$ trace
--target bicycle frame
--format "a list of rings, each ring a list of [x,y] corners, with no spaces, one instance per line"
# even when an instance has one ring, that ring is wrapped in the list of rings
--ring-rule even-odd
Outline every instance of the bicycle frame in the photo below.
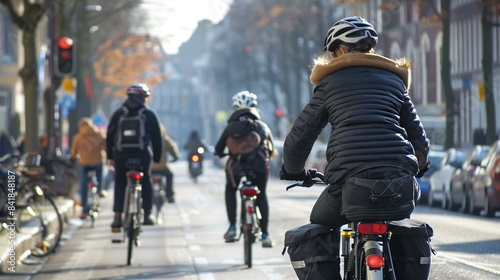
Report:
[[[250,268],[252,267],[252,251],[251,247],[252,245],[261,233],[260,230],[260,225],[261,215],[256,203],[257,196],[261,193],[257,186],[255,186],[251,180],[247,176],[247,180],[243,182],[242,186],[239,191],[240,191],[241,202],[242,206],[241,219],[241,230],[239,239],[243,233],[244,239],[244,261],[246,265]]]
[[[142,192],[142,186],[140,182],[144,174],[138,171],[130,171],[126,173],[128,182],[125,193],[124,204],[124,211],[123,213],[124,217],[122,225],[123,229],[123,240],[112,240],[113,243],[121,243],[128,239],[127,261],[127,265],[131,265],[132,261],[132,256],[133,246],[139,247],[140,243],[139,236],[141,229]]]
[[[382,280],[387,279],[392,280],[396,280],[389,243],[392,233],[388,231],[386,222],[350,222],[348,228],[342,230],[341,237],[342,249],[341,254],[344,264],[344,280]],[[293,184],[287,187],[286,190],[297,186],[304,187],[310,187],[317,183],[324,183],[324,175],[315,169],[307,170],[308,178],[302,182]]]
[[[389,242],[390,240],[391,232],[387,231],[387,226],[385,222],[351,222],[349,228],[343,230],[341,235],[342,249],[341,255],[344,260],[344,279],[364,280],[366,279],[381,280],[385,279],[396,280],[394,272]]]
[[[92,227],[95,227],[95,221],[97,218],[98,214],[100,210],[99,196],[97,192],[98,192],[98,184],[96,175],[96,171],[91,169],[87,171],[87,181],[88,181],[87,185],[88,189],[87,194],[87,200],[88,214],[90,218],[92,223]]]

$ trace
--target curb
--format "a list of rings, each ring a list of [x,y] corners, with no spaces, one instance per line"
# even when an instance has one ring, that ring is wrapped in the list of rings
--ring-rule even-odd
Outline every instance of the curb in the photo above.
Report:
[[[22,232],[16,232],[15,229],[11,230],[5,223],[3,226],[4,227],[0,233],[0,274],[8,274],[14,272],[12,270],[19,266],[23,261],[25,259],[30,256],[30,249],[33,248],[36,243],[41,241],[38,228],[28,225],[23,228]],[[66,229],[68,220],[76,216],[75,206],[73,200],[61,197],[53,197],[63,218],[63,237],[65,228]]]

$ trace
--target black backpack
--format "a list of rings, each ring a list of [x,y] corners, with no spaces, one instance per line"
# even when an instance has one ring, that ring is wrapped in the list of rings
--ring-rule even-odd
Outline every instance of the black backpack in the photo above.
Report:
[[[116,149],[119,151],[123,151],[125,149],[134,149],[143,150],[146,148],[145,143],[145,125],[146,119],[143,113],[146,108],[141,108],[136,115],[130,115],[129,109],[125,106],[122,107],[123,112],[118,121],[117,130],[115,140]]]
[[[236,120],[229,121],[227,129],[228,133],[228,137],[226,141],[226,145],[232,155],[244,155],[249,154],[256,150],[260,146],[264,139],[261,133],[261,128],[258,122],[257,122],[251,118],[243,116]]]
[[[427,223],[411,219],[405,219],[398,221],[393,221],[388,223],[388,230],[392,232],[390,243],[390,250],[392,257],[396,279],[415,280],[425,280],[429,279],[432,256],[435,252],[432,248],[430,244],[433,233],[433,229]]]

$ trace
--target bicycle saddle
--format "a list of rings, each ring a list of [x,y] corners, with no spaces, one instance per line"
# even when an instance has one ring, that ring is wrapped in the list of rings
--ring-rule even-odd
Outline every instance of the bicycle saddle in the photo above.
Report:
[[[136,158],[130,158],[125,161],[125,167],[130,170],[143,171],[143,167],[142,162],[140,159]]]

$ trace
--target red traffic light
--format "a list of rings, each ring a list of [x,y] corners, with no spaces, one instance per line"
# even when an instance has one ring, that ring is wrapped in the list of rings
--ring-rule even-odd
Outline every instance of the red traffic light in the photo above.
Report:
[[[74,74],[75,69],[75,62],[74,51],[75,53],[74,46],[74,42],[71,38],[63,36],[57,40],[57,47],[55,67],[55,71],[57,75],[61,77]]]
[[[57,44],[60,49],[65,49],[63,50],[70,49],[72,46],[73,48],[73,40],[71,38],[67,37],[61,37],[60,39],[59,37]]]

